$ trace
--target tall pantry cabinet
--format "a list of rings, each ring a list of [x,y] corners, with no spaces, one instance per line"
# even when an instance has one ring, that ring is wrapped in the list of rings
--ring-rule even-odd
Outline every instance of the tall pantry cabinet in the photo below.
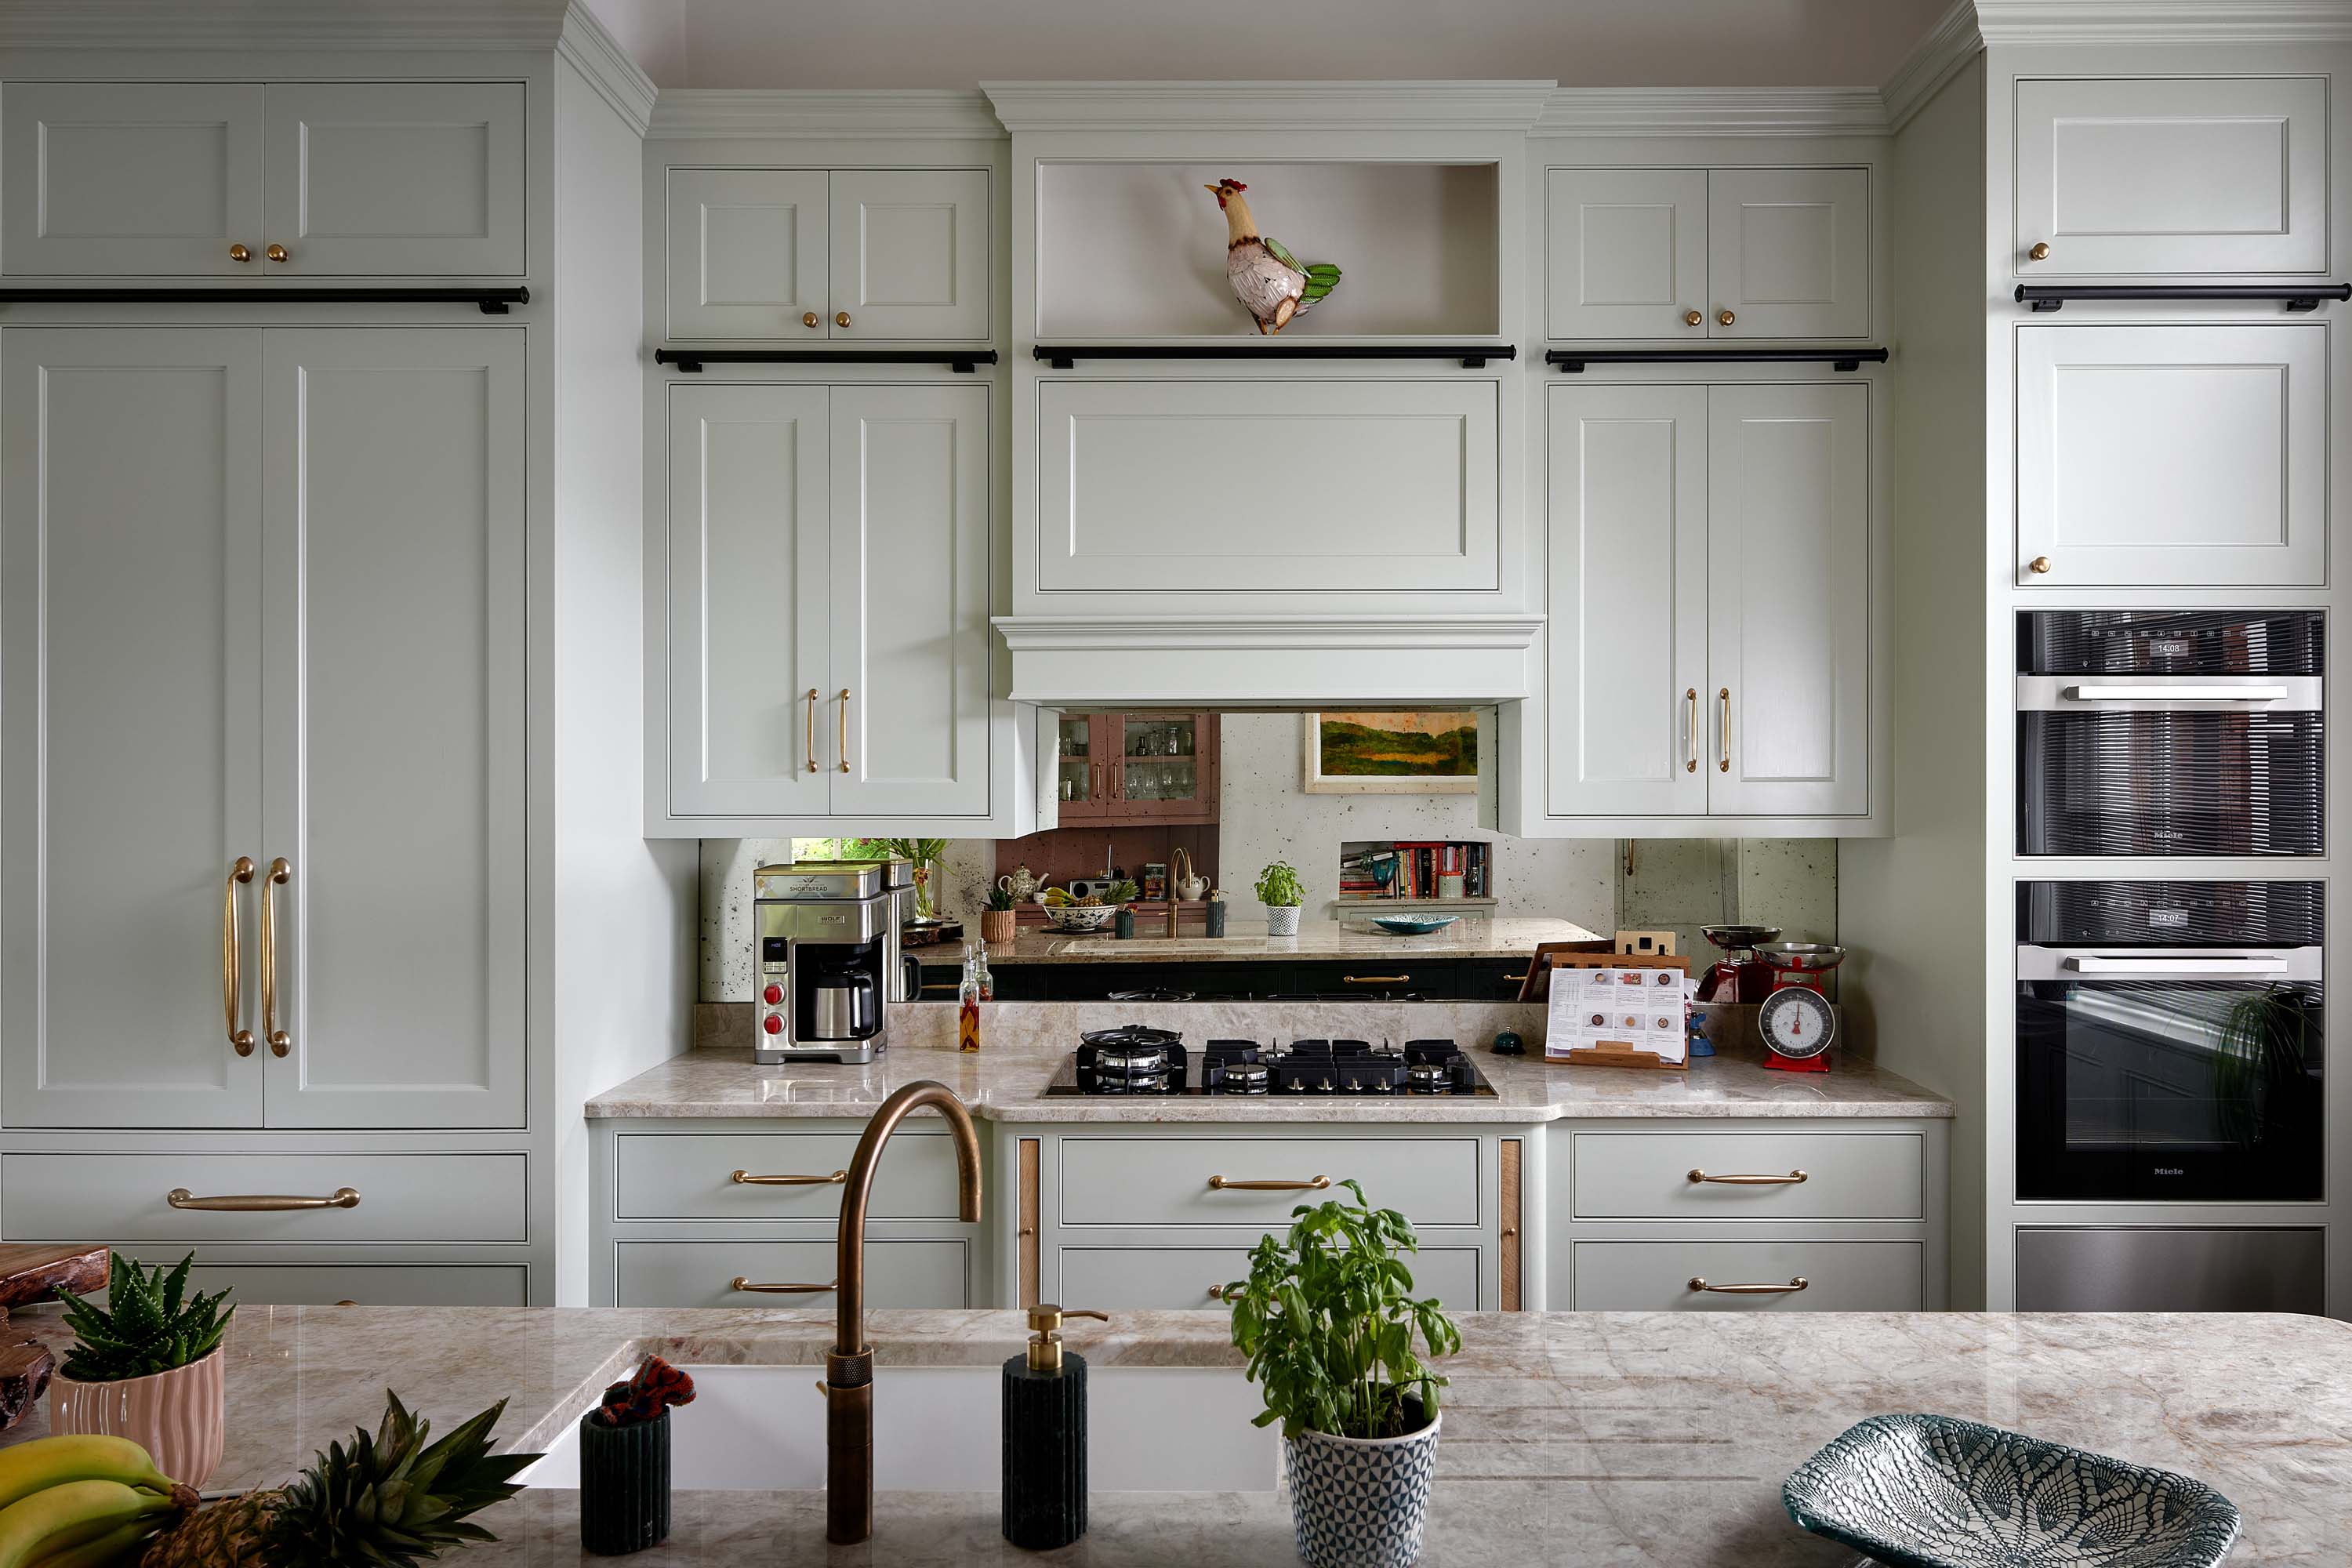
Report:
[[[152,1260],[198,1249],[202,1271],[250,1302],[553,1302],[558,1293],[560,1171],[579,1111],[571,1079],[635,1068],[601,1037],[634,1030],[656,1058],[683,1022],[683,954],[666,953],[691,893],[691,858],[641,841],[639,691],[597,680],[594,705],[555,711],[573,668],[560,628],[638,604],[635,211],[598,198],[633,192],[649,87],[577,16],[542,50],[397,58],[302,58],[299,80],[242,53],[237,81],[147,80],[148,57],[125,56],[114,82],[42,80],[39,63],[1,56],[0,281],[12,288],[178,289],[168,302],[17,301],[0,308],[0,1237],[102,1242]],[[571,867],[590,866],[642,905],[654,984],[572,1030],[562,1012],[605,933],[555,897]],[[562,454],[629,451],[614,506],[575,486]],[[452,286],[527,288],[512,310],[383,296]],[[627,784],[556,800],[556,765]],[[162,179],[140,150],[220,165]]]

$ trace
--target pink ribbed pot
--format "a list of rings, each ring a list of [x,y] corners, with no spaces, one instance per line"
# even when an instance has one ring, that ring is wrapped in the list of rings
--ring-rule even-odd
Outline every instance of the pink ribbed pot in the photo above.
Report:
[[[57,1435],[101,1434],[123,1436],[145,1447],[161,1473],[192,1487],[201,1487],[219,1464],[225,1447],[225,1385],[223,1352],[217,1348],[197,1363],[144,1377],[106,1382],[81,1382],[58,1373],[50,1379],[50,1430]]]

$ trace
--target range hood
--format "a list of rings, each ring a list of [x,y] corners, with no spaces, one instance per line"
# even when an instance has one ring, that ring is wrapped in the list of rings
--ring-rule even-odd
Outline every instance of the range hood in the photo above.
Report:
[[[1011,654],[1011,700],[1046,707],[1277,708],[1434,706],[1517,701],[1533,695],[1543,619],[1525,613],[1431,616],[1306,615],[1139,618],[1129,611],[1118,616],[1012,616],[994,619]]]

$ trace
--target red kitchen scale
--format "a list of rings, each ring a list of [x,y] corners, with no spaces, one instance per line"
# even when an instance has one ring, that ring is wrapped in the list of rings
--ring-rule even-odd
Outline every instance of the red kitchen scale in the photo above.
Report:
[[[1769,1050],[1763,1067],[1784,1071],[1825,1072],[1831,1069],[1830,1051],[1837,1037],[1837,1015],[1822,988],[1821,977],[1836,969],[1845,955],[1843,948],[1832,944],[1771,942],[1759,944],[1754,951],[1772,970],[1772,985],[1759,1009],[1758,1025]]]

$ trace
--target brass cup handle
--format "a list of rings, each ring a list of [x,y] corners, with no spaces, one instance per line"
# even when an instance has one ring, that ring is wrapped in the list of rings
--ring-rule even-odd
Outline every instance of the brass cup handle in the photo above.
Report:
[[[837,1282],[819,1283],[795,1282],[755,1283],[744,1276],[736,1276],[730,1282],[730,1290],[747,1293],[797,1294],[830,1294],[837,1289]]]
[[[817,720],[817,710],[822,697],[817,688],[810,688],[806,695],[808,709],[804,742],[806,770],[813,774],[820,770],[814,753],[814,734]]]
[[[741,1168],[730,1173],[730,1181],[736,1184],[790,1186],[845,1184],[847,1179],[846,1170],[838,1170],[826,1175],[806,1174],[753,1174]]]
[[[265,254],[269,261],[284,264],[289,258],[289,252],[283,245],[274,243],[267,247]]]
[[[841,773],[847,773],[852,770],[848,760],[849,742],[849,708],[851,697],[851,689],[844,688],[840,692],[840,703],[838,737],[840,760],[837,767]]]
[[[1285,1191],[1328,1190],[1332,1183],[1327,1175],[1318,1174],[1308,1180],[1235,1180],[1218,1175],[1210,1176],[1208,1185],[1213,1190],[1234,1191]]]
[[[2051,254],[2051,248],[2047,242],[2036,242],[2029,250],[2028,255],[2029,258],[2035,261],[2041,261],[2048,259]]]
[[[1685,690],[1687,727],[1685,772],[1696,773],[1698,767],[1699,734],[1698,694],[1694,687]]]
[[[1689,1183],[1744,1185],[1787,1185],[1801,1184],[1809,1180],[1808,1173],[1799,1168],[1786,1174],[1710,1174],[1700,1169],[1693,1168],[1687,1174]]]
[[[171,1207],[180,1210],[245,1213],[357,1208],[362,1199],[358,1190],[345,1186],[326,1196],[279,1194],[232,1194],[196,1196],[184,1187],[172,1189],[165,1199]]]
[[[249,248],[242,243],[232,243],[227,253],[233,261],[243,263],[249,261],[251,255]]]
[[[1795,1277],[1786,1284],[1755,1283],[1711,1284],[1701,1277],[1693,1277],[1688,1282],[1688,1289],[1695,1292],[1752,1295],[1781,1295],[1797,1293],[1808,1289],[1810,1281],[1804,1277]]]
[[[271,862],[260,900],[259,946],[262,972],[263,1033],[274,1056],[283,1058],[290,1053],[290,1035],[278,1025],[278,972],[274,889],[290,880],[290,866],[287,859],[281,856]]]
[[[1344,984],[1409,984],[1412,978],[1410,974],[1373,975],[1360,976],[1345,973],[1342,977]]]
[[[222,967],[226,1037],[239,1057],[250,1056],[256,1044],[252,1030],[239,1026],[241,937],[238,927],[236,890],[238,884],[250,882],[257,868],[250,857],[238,856],[225,879],[223,912],[223,946]]]
[[[821,324],[821,317],[814,310],[805,312],[802,318],[803,328],[815,329]]]
[[[1719,736],[1720,749],[1718,766],[1720,772],[1727,773],[1730,763],[1732,710],[1728,686],[1720,689],[1718,695],[1720,723]]]
[[[1700,325],[1704,321],[1703,312],[1694,309],[1685,311],[1682,319],[1685,325],[1694,327]]]

